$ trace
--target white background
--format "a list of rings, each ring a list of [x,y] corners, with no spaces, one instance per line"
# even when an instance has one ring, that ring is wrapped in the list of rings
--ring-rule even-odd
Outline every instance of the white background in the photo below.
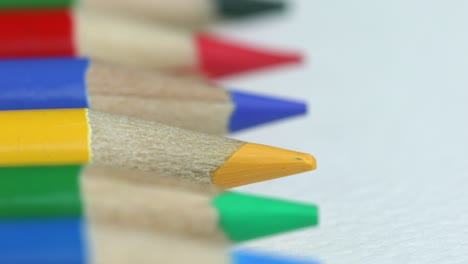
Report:
[[[319,204],[321,208],[321,226],[249,243],[257,247],[319,258],[327,263],[468,263],[468,58],[468,1],[357,0],[353,1],[319,0],[297,0],[287,14],[263,19],[219,26],[214,31],[229,37],[275,47],[302,50],[309,57],[305,67],[289,67],[223,80],[222,84],[240,89],[306,100],[310,106],[309,116],[232,135],[239,139],[278,146],[314,154],[318,160],[318,171],[239,188],[243,191]]]

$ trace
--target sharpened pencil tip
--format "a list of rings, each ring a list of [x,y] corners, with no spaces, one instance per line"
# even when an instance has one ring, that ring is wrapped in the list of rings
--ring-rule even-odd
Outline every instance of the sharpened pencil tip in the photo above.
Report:
[[[232,241],[239,242],[257,238],[281,233],[307,227],[313,226],[318,224],[318,206],[283,200],[244,194],[231,192],[227,192],[220,195],[214,199],[213,204],[217,209],[219,215],[221,228]]]
[[[236,91],[230,91],[231,99],[234,104],[234,110],[230,120],[229,131],[234,132],[244,129],[291,117],[305,114],[307,111],[307,105],[302,102],[283,99],[257,95]]]
[[[265,263],[272,264],[319,264],[321,261],[314,259],[301,257],[297,257],[282,255],[274,254],[270,252],[260,252],[256,250],[250,249],[240,248],[232,251],[231,253],[233,260],[232,264],[267,264]]]
[[[215,0],[217,5],[218,11],[224,18],[240,18],[259,14],[272,12],[283,11],[286,7],[286,3],[279,1],[251,0]]]
[[[223,165],[213,172],[212,180],[215,185],[225,188],[231,188],[258,182],[274,179],[300,173],[316,169],[316,161],[314,157],[308,154],[288,150],[264,145],[250,143],[246,143],[237,150]]]
[[[257,47],[242,44],[226,40],[206,34],[199,34],[196,41],[199,55],[200,71],[208,77],[214,78],[237,74],[265,68],[274,67],[279,65],[294,64],[298,64],[302,63],[302,55],[297,53],[280,51],[275,51]]]

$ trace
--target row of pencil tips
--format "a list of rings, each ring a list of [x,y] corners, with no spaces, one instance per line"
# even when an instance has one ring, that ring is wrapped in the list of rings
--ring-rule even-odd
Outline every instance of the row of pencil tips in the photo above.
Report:
[[[313,264],[315,260],[242,247],[230,248],[238,243],[319,225],[319,210],[317,205],[235,192],[227,189],[302,173],[316,169],[316,160],[310,154],[222,137],[226,134],[305,114],[308,106],[302,101],[225,89],[208,80],[288,64],[299,64],[303,59],[299,53],[274,50],[228,40],[206,33],[196,33],[207,24],[224,19],[240,18],[284,9],[284,2],[249,0],[146,1],[142,0],[0,0],[0,13],[0,145],[0,263],[163,263],[300,264]]]

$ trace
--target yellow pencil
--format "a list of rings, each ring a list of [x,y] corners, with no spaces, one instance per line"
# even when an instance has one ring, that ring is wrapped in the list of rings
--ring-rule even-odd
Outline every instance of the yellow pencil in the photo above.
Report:
[[[175,177],[202,184],[213,184],[220,187],[229,188],[291,175],[315,169],[317,164],[313,156],[307,154],[264,145],[251,143],[184,130],[152,122],[83,109],[66,110],[6,111],[0,113],[0,121],[4,127],[0,139],[0,166],[75,164],[90,162],[112,167],[135,169],[153,172],[159,176]]]

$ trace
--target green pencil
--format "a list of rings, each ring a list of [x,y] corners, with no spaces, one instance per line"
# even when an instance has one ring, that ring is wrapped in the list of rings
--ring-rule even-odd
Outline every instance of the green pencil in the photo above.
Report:
[[[134,15],[137,17],[176,24],[183,25],[195,26],[216,21],[222,19],[237,19],[267,13],[282,11],[287,7],[284,2],[276,0],[194,0],[190,1],[180,0],[164,1],[166,0],[121,0],[117,1],[113,0],[0,0],[0,8],[46,8],[69,7],[74,5],[78,5],[82,8],[111,12]]]
[[[30,167],[0,168],[0,218],[32,218],[58,216],[81,216],[84,210],[90,222],[131,228],[137,226],[149,232],[158,233],[162,231],[217,241],[238,242],[318,225],[318,208],[314,205],[257,196],[232,192],[223,192],[205,187],[182,186],[170,177],[158,177],[133,171],[112,170],[90,166],[81,172],[80,166],[63,166],[61,167]]]

